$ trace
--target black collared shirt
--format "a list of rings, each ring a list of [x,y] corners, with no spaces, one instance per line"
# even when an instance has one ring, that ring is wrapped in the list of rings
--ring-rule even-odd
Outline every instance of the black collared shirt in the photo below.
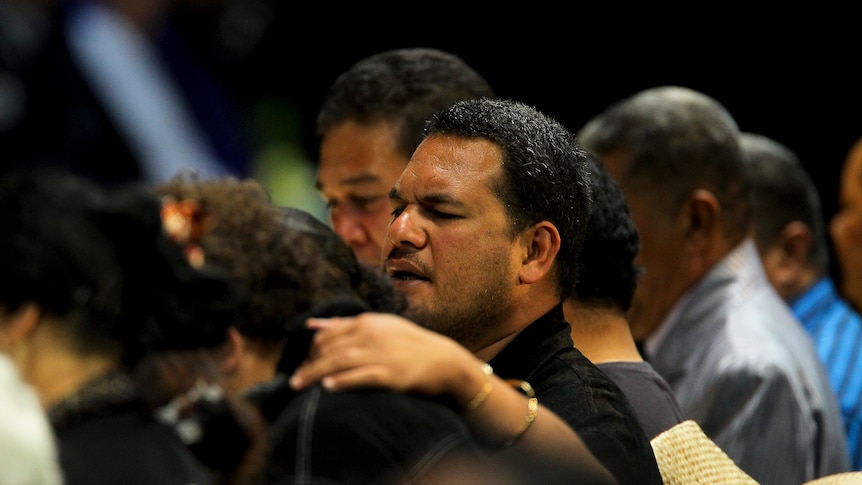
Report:
[[[569,325],[564,319],[562,306],[558,305],[526,328],[507,346],[489,362],[498,376],[528,381],[534,388],[540,403],[557,414],[575,429],[587,446],[621,484],[661,484],[662,480],[650,442],[638,421],[634,410],[621,389],[603,372],[574,347]]]

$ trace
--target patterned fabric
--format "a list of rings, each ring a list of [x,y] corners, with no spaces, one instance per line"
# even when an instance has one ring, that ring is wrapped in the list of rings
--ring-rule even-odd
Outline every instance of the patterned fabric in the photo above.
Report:
[[[845,301],[840,296],[832,280],[825,276],[791,304],[791,308],[814,340],[817,353],[825,365],[831,385],[837,395],[847,433],[853,470],[862,470],[862,317]]]
[[[665,485],[686,484],[714,484],[759,485],[756,481],[737,466],[730,457],[707,436],[695,421],[687,420],[668,429],[651,440]]]

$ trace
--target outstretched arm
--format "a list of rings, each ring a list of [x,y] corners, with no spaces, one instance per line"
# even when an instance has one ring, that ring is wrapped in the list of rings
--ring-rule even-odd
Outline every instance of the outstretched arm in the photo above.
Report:
[[[496,375],[479,359],[457,342],[396,315],[377,313],[364,313],[354,317],[308,320],[308,325],[317,330],[308,359],[298,368],[291,378],[291,384],[296,390],[320,381],[325,388],[334,391],[365,387],[382,387],[431,395],[448,395],[455,400],[477,439],[498,451],[495,456],[502,460],[512,457],[546,463],[558,463],[579,474],[587,473],[608,483],[615,483],[610,474],[591,453],[575,431],[554,413],[538,403],[538,407],[530,409],[530,399],[520,387]]]

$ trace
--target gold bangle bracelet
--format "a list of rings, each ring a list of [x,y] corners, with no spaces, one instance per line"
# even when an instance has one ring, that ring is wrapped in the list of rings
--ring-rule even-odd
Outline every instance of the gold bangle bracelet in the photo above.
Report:
[[[473,411],[479,408],[485,401],[493,388],[493,384],[490,377],[493,373],[493,369],[488,363],[484,363],[481,367],[483,373],[488,377],[483,385],[482,389],[479,392],[466,406],[468,411]]]
[[[538,414],[538,400],[532,387],[527,381],[512,379],[506,381],[511,385],[523,391],[528,398],[528,411],[524,422],[515,433],[511,439],[503,443],[503,448],[508,447],[515,443],[527,430],[535,420]]]

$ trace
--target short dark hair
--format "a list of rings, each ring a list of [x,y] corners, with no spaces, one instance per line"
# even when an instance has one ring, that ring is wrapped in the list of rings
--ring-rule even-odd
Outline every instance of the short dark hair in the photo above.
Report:
[[[789,147],[764,135],[746,132],[742,134],[741,144],[745,157],[747,172],[752,185],[755,241],[759,247],[764,248],[771,244],[787,224],[793,221],[800,221],[806,224],[813,233],[814,243],[809,261],[821,274],[828,272],[829,255],[820,197],[815,184],[797,156]]]
[[[631,216],[627,202],[620,188],[607,171],[603,164],[590,156],[593,203],[586,230],[586,235],[581,253],[579,276],[573,298],[580,302],[603,307],[613,307],[625,312],[629,310],[642,268],[633,263],[640,249],[639,234]]]
[[[506,100],[477,99],[459,102],[435,114],[426,126],[426,135],[443,134],[475,139],[479,138],[491,141],[502,149],[502,176],[493,189],[506,209],[512,225],[513,234],[541,221],[548,221],[555,225],[561,236],[561,247],[555,262],[560,295],[564,299],[570,295],[577,281],[578,261],[584,234],[582,229],[590,211],[591,195],[587,154],[576,141],[574,136],[559,122],[534,108],[518,101]]]
[[[485,97],[494,98],[495,94],[489,83],[462,59],[454,54],[431,48],[405,48],[381,52],[362,59],[338,76],[326,95],[316,119],[316,133],[321,136],[335,126],[348,121],[354,121],[365,126],[383,121],[396,124],[398,130],[398,148],[407,160],[421,141],[424,123],[433,113],[459,100]]]

